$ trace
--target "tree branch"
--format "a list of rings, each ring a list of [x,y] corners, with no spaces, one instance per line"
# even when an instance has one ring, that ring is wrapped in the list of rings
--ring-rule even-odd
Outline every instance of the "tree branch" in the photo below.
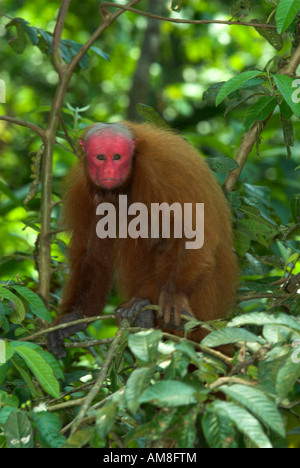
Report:
[[[243,136],[241,144],[236,155],[235,160],[239,165],[239,167],[233,171],[229,172],[225,180],[223,187],[224,191],[227,192],[233,191],[235,185],[239,178],[243,168],[250,153],[255,143],[258,136],[263,130],[265,126],[268,122],[272,115],[271,113],[266,120],[262,122],[256,122],[252,128],[247,132]],[[290,59],[288,64],[281,68],[278,72],[281,74],[291,75],[289,76],[295,75],[297,69],[300,64],[300,43],[294,51]]]
[[[35,339],[41,336],[42,335],[47,334],[53,331],[66,328],[70,326],[76,325],[84,323],[88,324],[98,320],[100,320],[115,319],[115,315],[98,315],[100,316],[86,317],[80,319],[64,323],[43,329],[37,332],[27,336],[20,338],[19,341],[30,341]]]
[[[105,358],[98,376],[96,382],[87,396],[84,400],[78,415],[74,420],[72,424],[71,434],[73,434],[79,426],[94,399],[99,392],[107,376],[108,371],[111,363],[116,352],[122,339],[124,334],[130,326],[129,320],[124,319],[121,323],[119,328]]]
[[[54,65],[59,76],[62,76],[64,72],[66,66],[63,61],[61,51],[61,44],[62,34],[64,26],[65,20],[69,7],[71,0],[64,0],[59,11],[54,31],[52,43],[52,47],[53,61]]]
[[[162,21],[170,22],[180,24],[220,24],[257,27],[263,28],[276,29],[276,25],[270,24],[253,23],[236,21],[226,20],[193,20],[174,18],[170,18],[147,12],[142,11],[131,7],[127,5],[124,5],[111,2],[103,2],[100,7],[106,11],[107,7],[112,7],[131,12],[150,18]]]
[[[63,63],[60,50],[62,33],[66,16],[71,0],[63,0],[58,14],[57,23],[55,27],[53,40],[54,46],[53,54],[55,67],[59,76],[59,81],[49,115],[45,138],[45,149],[42,170],[41,218],[40,248],[39,275],[39,293],[44,299],[47,306],[49,299],[51,272],[51,248],[50,237],[48,234],[51,230],[52,185],[52,177],[53,155],[56,138],[56,134],[59,122],[62,107],[69,83],[75,68],[83,56],[92,45],[115,19],[124,12],[121,10],[113,14],[104,16],[101,24],[68,64]],[[128,2],[127,7],[136,4],[141,0],[132,0]]]
[[[15,124],[21,126],[26,127],[30,129],[34,132],[37,133],[44,141],[45,135],[45,130],[40,127],[30,122],[25,121],[11,117],[2,115],[0,115],[0,120],[5,121],[6,121],[9,123]]]

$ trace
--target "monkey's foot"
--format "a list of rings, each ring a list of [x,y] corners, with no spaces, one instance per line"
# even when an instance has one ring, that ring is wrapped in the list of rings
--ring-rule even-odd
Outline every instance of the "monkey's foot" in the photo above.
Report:
[[[118,325],[122,319],[126,319],[131,322],[135,321],[135,326],[143,328],[154,328],[154,315],[152,310],[148,310],[142,311],[141,309],[146,306],[150,305],[152,303],[148,299],[134,298],[129,301],[125,303],[120,305],[116,310],[116,317]]]
[[[193,318],[193,314],[190,306],[188,297],[183,293],[179,291],[171,292],[165,290],[160,293],[159,300],[159,311],[157,317],[159,319],[163,319],[163,327],[183,329],[182,321],[181,315],[186,315]]]
[[[48,341],[48,347],[49,351],[58,357],[56,358],[63,358],[66,354],[63,342],[64,339],[80,331],[83,331],[87,326],[86,322],[81,324],[73,325],[68,327],[59,329],[49,333],[47,343]],[[60,317],[55,325],[66,323],[77,320],[83,318],[78,312],[74,312],[67,314]]]

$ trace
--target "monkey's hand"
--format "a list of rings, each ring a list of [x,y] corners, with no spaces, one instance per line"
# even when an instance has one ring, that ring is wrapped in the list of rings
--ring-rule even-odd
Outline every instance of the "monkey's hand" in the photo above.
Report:
[[[157,317],[159,319],[163,319],[164,326],[168,326],[171,328],[176,328],[183,329],[181,315],[184,314],[193,318],[193,314],[190,306],[188,297],[183,293],[179,291],[170,292],[166,289],[161,292],[159,298],[159,311]]]
[[[83,331],[87,326],[86,322],[81,324],[73,325],[68,327],[59,329],[49,333],[48,336],[48,349],[55,355],[59,358],[63,358],[66,354],[66,352],[63,344],[63,340],[68,337],[80,331]],[[63,315],[56,320],[52,325],[56,325],[73,321],[78,320],[84,318],[76,311]]]
[[[138,327],[147,328],[154,328],[154,315],[152,310],[148,310],[142,311],[141,309],[146,306],[150,305],[152,303],[148,299],[134,298],[129,301],[125,303],[120,305],[116,310],[116,318],[118,325],[123,319],[127,319],[131,322],[135,321],[135,325]]]

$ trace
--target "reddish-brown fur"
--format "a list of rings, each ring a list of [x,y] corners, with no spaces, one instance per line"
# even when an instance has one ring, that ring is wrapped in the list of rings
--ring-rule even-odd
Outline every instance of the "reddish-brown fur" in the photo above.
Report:
[[[124,186],[113,191],[100,189],[90,180],[84,159],[78,163],[72,173],[70,186],[64,208],[66,227],[72,233],[69,257],[70,261],[70,276],[64,291],[61,309],[64,314],[76,311],[83,316],[100,314],[106,302],[113,278],[117,272],[117,286],[126,301],[133,297],[148,298],[152,304],[188,309],[184,302],[189,299],[190,311],[198,320],[205,321],[224,317],[229,307],[233,303],[238,272],[237,262],[233,250],[230,213],[225,197],[205,161],[191,145],[175,133],[147,124],[137,124],[124,122],[136,140],[131,176]],[[185,239],[104,239],[99,239],[96,234],[96,225],[99,219],[96,215],[96,206],[103,201],[114,203],[116,207],[119,194],[128,194],[128,203],[143,202],[150,209],[150,203],[205,203],[204,244],[201,249],[185,249]],[[200,329],[191,334],[192,339],[199,341],[206,334]],[[183,332],[165,326],[166,331],[177,334]],[[159,326],[163,328],[163,321],[159,320]]]

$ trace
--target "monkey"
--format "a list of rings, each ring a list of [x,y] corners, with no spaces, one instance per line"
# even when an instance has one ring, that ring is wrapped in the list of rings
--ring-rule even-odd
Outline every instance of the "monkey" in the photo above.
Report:
[[[116,309],[118,322],[124,318],[135,319],[136,325],[146,328],[158,327],[167,332],[180,336],[184,333],[182,315],[192,316],[201,322],[223,318],[234,302],[238,273],[238,263],[233,247],[231,213],[224,194],[206,161],[192,145],[174,131],[148,123],[134,123],[126,121],[112,124],[95,123],[86,128],[80,140],[82,156],[71,172],[63,212],[65,227],[71,234],[69,250],[70,274],[62,295],[61,314],[54,323],[65,323],[80,318],[101,314],[113,283],[125,301]],[[170,237],[163,237],[161,226],[154,236],[135,235],[134,238],[121,236],[121,225],[117,225],[116,236],[97,235],[99,219],[97,212],[99,206],[113,206],[117,218],[123,215],[119,201],[125,195],[129,206],[138,202],[148,209],[148,217],[154,204],[166,203],[170,206],[192,206],[190,221],[195,229],[196,206],[204,205],[203,244],[198,248],[186,248],[187,235],[175,236],[173,231],[176,225],[174,211],[170,212]],[[61,358],[65,355],[63,339],[85,328],[84,324],[49,332],[48,344],[49,350]],[[198,327],[187,336],[198,343],[208,332]],[[158,313],[141,309],[150,304],[159,306]]]

